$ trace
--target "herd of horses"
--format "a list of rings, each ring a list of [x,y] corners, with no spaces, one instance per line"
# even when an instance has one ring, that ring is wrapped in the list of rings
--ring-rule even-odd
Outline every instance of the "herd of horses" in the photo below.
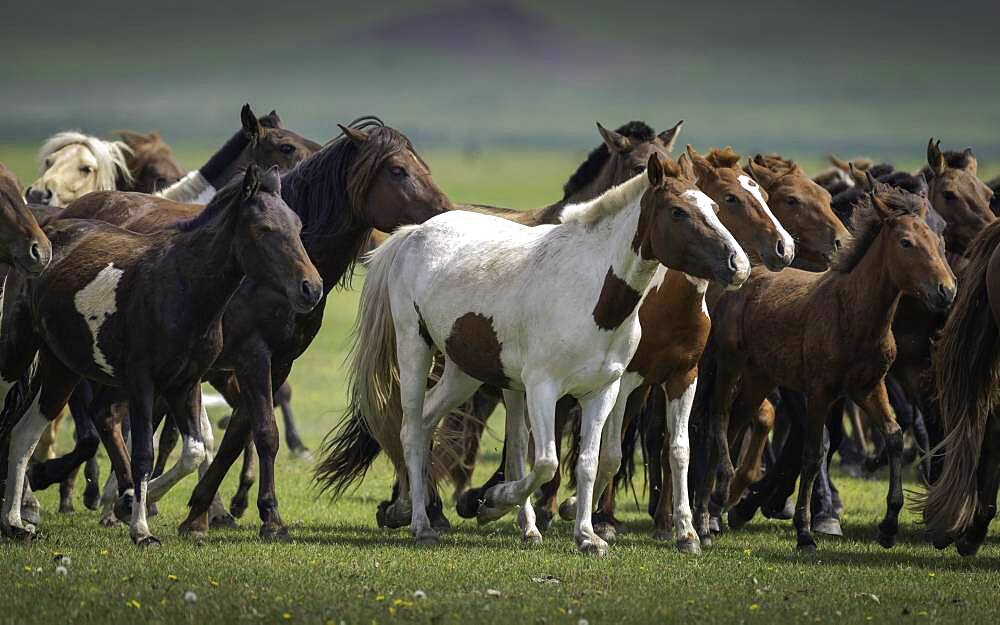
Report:
[[[615,516],[615,494],[645,469],[655,539],[674,540],[680,552],[699,553],[726,524],[738,530],[757,514],[793,520],[799,549],[815,550],[815,534],[840,535],[841,500],[829,473],[833,454],[889,471],[886,511],[875,536],[884,548],[895,544],[903,501],[902,475],[911,440],[926,489],[912,496],[934,545],[973,555],[987,536],[1000,480],[1000,229],[992,187],[979,179],[973,150],[944,151],[931,139],[925,168],[913,174],[867,160],[839,161],[813,179],[794,161],[775,155],[742,156],[730,147],[672,155],[682,124],[658,133],[641,121],[610,130],[598,124],[601,141],[568,181],[560,201],[533,211],[451,202],[405,135],[368,115],[340,128],[342,134],[322,146],[284,128],[275,112],[259,118],[244,105],[240,129],[198,170],[185,173],[159,135],[122,132],[115,141],[64,131],[42,145],[39,178],[26,188],[0,165],[0,260],[5,268],[0,316],[0,449],[4,449],[1,533],[12,540],[31,541],[41,521],[33,491],[60,484],[60,511],[72,510],[75,475],[85,465],[85,502],[109,526],[125,521],[137,546],[159,546],[149,521],[158,500],[187,474],[200,474],[179,533],[196,536],[236,522],[257,479],[262,539],[288,539],[276,496],[277,404],[284,409],[288,447],[306,455],[290,409],[289,372],[319,331],[329,291],[349,286],[359,260],[367,266],[348,375],[349,403],[345,419],[328,435],[315,469],[316,482],[336,498],[361,479],[383,451],[396,471],[392,494],[375,512],[379,527],[409,527],[417,542],[434,543],[449,526],[437,483],[451,480],[457,514],[486,524],[516,510],[523,540],[538,543],[557,515],[572,521],[579,551],[602,556],[624,524]],[[502,401],[506,416],[502,464],[482,487],[471,480],[487,418]],[[214,386],[233,410],[218,447],[202,400],[202,382]],[[66,406],[74,424],[74,449],[56,457],[51,441]],[[242,455],[239,487],[227,510],[218,493],[222,479]],[[102,489],[94,456],[102,444],[114,469]],[[568,467],[574,496],[560,503],[561,464]]]

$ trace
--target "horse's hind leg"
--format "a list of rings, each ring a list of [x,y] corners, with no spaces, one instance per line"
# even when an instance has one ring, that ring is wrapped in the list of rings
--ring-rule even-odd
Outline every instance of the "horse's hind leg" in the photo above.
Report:
[[[277,390],[274,394],[274,403],[280,410],[282,414],[285,431],[285,439],[288,446],[290,454],[294,457],[309,460],[311,456],[309,449],[305,446],[297,429],[291,406],[292,391],[290,386],[286,380]]]
[[[751,423],[749,440],[743,451],[739,467],[730,486],[727,498],[727,505],[732,506],[738,501],[747,487],[759,477],[760,470],[766,443],[774,424],[775,415],[774,408],[766,399],[761,405]]]
[[[74,423],[74,431],[75,444],[73,450],[64,456],[32,465],[27,476],[32,489],[36,491],[45,489],[56,483],[60,483],[60,512],[73,512],[72,495],[76,472],[80,465],[95,454],[99,445],[99,436],[89,413],[89,406],[92,394],[89,384],[81,382],[70,396],[70,410]]]
[[[163,421],[163,425],[161,431],[158,441],[156,462],[155,462],[152,476],[154,479],[160,476],[165,472],[169,458],[177,443],[179,441],[180,435],[172,417],[168,413]]]
[[[903,504],[902,477],[902,454],[903,448],[902,431],[896,422],[889,401],[885,386],[881,381],[870,394],[859,401],[860,406],[879,428],[885,439],[886,452],[890,469],[890,473],[886,515],[878,527],[877,541],[884,547],[891,548],[895,543],[898,526],[898,516]]]
[[[1000,487],[1000,421],[992,413],[989,418],[977,469],[977,503],[971,525],[963,532],[956,542],[956,548],[962,556],[974,556],[985,539],[991,522],[996,515],[997,509],[997,492]]]
[[[101,497],[100,488],[100,473],[96,453],[85,462],[84,473],[86,484],[84,492],[84,504],[87,509],[94,511],[99,510]]]
[[[230,513],[236,518],[241,518],[248,507],[249,493],[256,479],[257,466],[257,460],[256,451],[252,439],[247,439],[243,454],[243,460],[239,477],[239,481],[237,489],[230,501]]]

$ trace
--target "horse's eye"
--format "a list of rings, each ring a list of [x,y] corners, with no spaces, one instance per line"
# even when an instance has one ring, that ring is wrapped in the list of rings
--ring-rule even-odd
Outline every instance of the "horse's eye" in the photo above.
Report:
[[[686,219],[688,216],[687,212],[680,208],[674,208],[672,211],[672,215],[673,219],[678,220]]]
[[[395,166],[390,169],[391,175],[396,178],[399,179],[403,178],[407,176],[406,170],[403,167]]]
[[[295,151],[295,147],[290,144],[284,143],[279,146],[279,151],[283,154],[287,154],[285,155],[291,154]]]
[[[796,206],[800,203],[799,202],[798,198],[794,196],[790,196],[786,198],[786,203],[790,206]]]
[[[725,203],[730,204],[735,204],[737,203],[737,199],[735,195],[731,194],[727,194],[724,198]]]
[[[957,194],[952,191],[948,190],[943,192],[943,197],[948,201],[953,201],[957,199],[959,199],[958,198]]]
[[[47,158],[44,161],[44,167],[47,169],[51,168],[52,164],[52,163],[51,159]]]
[[[84,174],[88,175],[94,172],[94,168],[90,166],[80,166],[79,171]]]
[[[904,238],[899,241],[902,248],[912,248],[914,244],[913,243],[910,239]]]

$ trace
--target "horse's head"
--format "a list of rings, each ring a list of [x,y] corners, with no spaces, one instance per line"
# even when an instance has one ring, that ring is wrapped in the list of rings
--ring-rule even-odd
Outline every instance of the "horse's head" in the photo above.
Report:
[[[302,224],[299,218],[281,198],[279,176],[276,168],[263,171],[251,163],[242,180],[234,181],[239,188],[228,210],[235,211],[237,220],[236,255],[248,276],[283,293],[296,311],[302,313],[312,310],[323,296],[323,281],[304,249],[300,236]]]
[[[868,228],[881,228],[881,232],[869,236],[882,236],[885,253],[884,266],[894,284],[904,293],[920,299],[930,310],[941,311],[946,310],[955,297],[956,289],[955,277],[946,260],[941,239],[925,221],[927,201],[924,196],[879,182],[870,180],[869,198],[875,223]],[[872,231],[864,232],[860,228],[857,237],[864,237]]]
[[[669,158],[683,125],[683,121],[679,121],[671,128],[656,135],[644,123],[632,121],[617,130],[608,130],[598,123],[597,128],[610,155],[606,162],[603,174],[595,177],[595,181],[604,178],[608,187],[617,185],[644,171],[652,154],[656,154]]]
[[[686,151],[693,165],[698,187],[718,205],[720,221],[748,251],[756,254],[770,270],[778,271],[790,265],[795,257],[795,245],[790,235],[778,221],[768,207],[766,191],[739,167],[740,155],[730,147],[713,150],[706,159],[688,145]]]
[[[247,108],[241,116],[243,131],[250,142],[249,155],[251,161],[263,169],[276,166],[281,173],[289,171],[306,158],[320,150],[322,146],[292,131],[282,127],[281,120],[273,109],[268,115],[258,118]]]
[[[131,181],[125,155],[130,148],[122,142],[109,142],[75,132],[64,132],[51,137],[40,149],[40,177],[25,190],[25,196],[28,202],[56,207],[62,207],[90,192],[104,190],[115,190],[118,177],[126,181]]]
[[[994,192],[977,177],[977,161],[969,147],[962,152],[942,152],[939,147],[940,143],[931,139],[927,149],[928,169],[928,196],[934,208],[948,223],[945,236],[949,249],[959,252],[965,250],[981,230],[997,219],[989,206]]]
[[[453,203],[436,184],[427,165],[416,152],[408,138],[397,130],[382,124],[365,128],[340,126],[347,140],[352,143],[355,151],[347,190],[354,209],[362,212],[369,226],[385,232],[390,232],[401,225],[421,223],[439,214],[453,209]]]
[[[659,260],[663,265],[695,277],[716,281],[727,288],[739,288],[749,275],[750,264],[746,254],[721,222],[716,214],[718,207],[711,199],[696,187],[692,166],[686,156],[676,161],[651,153],[646,170],[650,186],[641,199],[641,212],[634,247],[645,258]]]
[[[23,201],[18,180],[4,165],[0,164],[0,262],[13,266],[30,276],[38,275],[45,269],[51,260],[52,252],[50,241],[39,226],[34,216]]]
[[[124,130],[117,133],[130,150],[125,153],[128,169],[132,177],[132,184],[127,188],[120,179],[117,185],[119,189],[129,188],[134,191],[144,193],[153,193],[165,188],[179,180],[185,173],[176,159],[169,145],[162,140],[158,132],[151,132],[147,134]]]
[[[808,271],[821,271],[828,268],[834,255],[849,237],[849,233],[832,210],[830,193],[808,177],[796,163],[779,157],[757,155],[746,164],[745,172],[764,189],[767,194],[769,207],[780,222],[792,235],[796,242],[794,266]]]

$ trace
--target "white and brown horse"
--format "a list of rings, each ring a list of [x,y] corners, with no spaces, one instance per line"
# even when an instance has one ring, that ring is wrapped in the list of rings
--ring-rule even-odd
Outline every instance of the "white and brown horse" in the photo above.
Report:
[[[490,216],[455,211],[419,226],[400,229],[372,257],[359,314],[360,324],[351,370],[351,412],[364,420],[391,456],[402,482],[399,505],[412,508],[410,530],[420,543],[438,540],[426,513],[429,440],[438,420],[470,397],[485,382],[505,389],[510,443],[508,482],[489,489],[479,515],[489,521],[522,504],[521,523],[526,540],[540,540],[527,496],[553,476],[558,467],[553,428],[555,403],[566,394],[577,398],[581,403],[583,448],[577,469],[581,504],[574,533],[580,551],[604,555],[608,545],[593,532],[589,504],[598,474],[609,477],[618,469],[613,453],[599,453],[604,422],[619,397],[619,380],[639,341],[638,306],[660,263],[737,288],[749,273],[749,259],[715,215],[714,204],[695,187],[691,170],[653,154],[647,170],[589,202],[565,208],[560,225],[528,227]],[[434,350],[445,354],[443,377],[425,397],[426,380]],[[528,438],[524,415],[525,404],[535,447],[533,471],[524,474]]]

